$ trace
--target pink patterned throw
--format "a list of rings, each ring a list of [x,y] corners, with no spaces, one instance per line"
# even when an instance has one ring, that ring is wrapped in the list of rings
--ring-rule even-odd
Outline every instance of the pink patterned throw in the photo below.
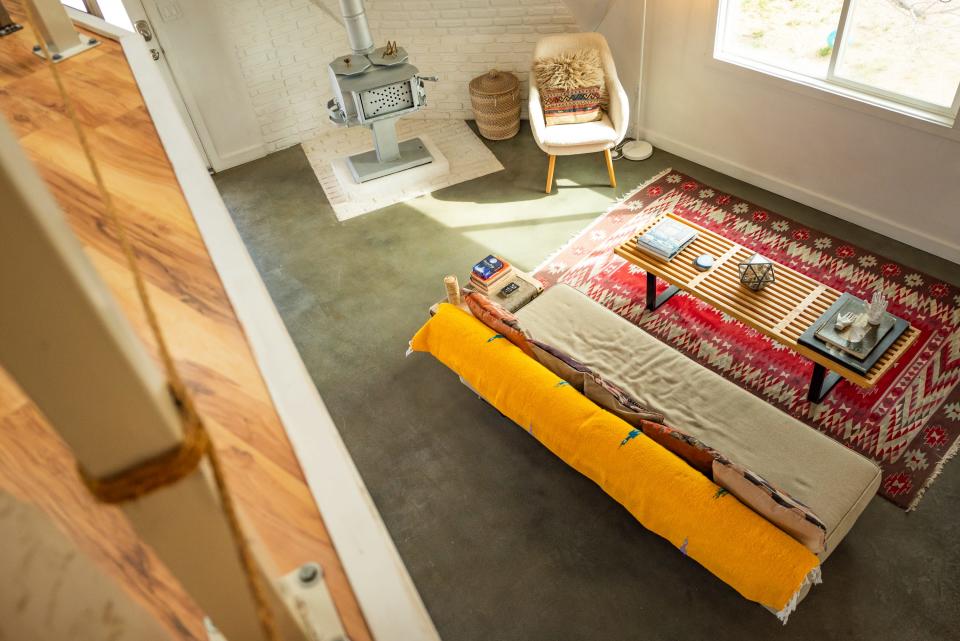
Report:
[[[912,510],[960,444],[960,289],[838,238],[820,233],[669,169],[633,192],[586,228],[534,272],[546,286],[561,282],[571,285],[679,351],[805,423],[877,462],[884,471],[880,494],[899,506]],[[689,295],[678,294],[652,313],[645,310],[645,274],[613,253],[613,249],[659,213],[670,211],[838,289],[868,300],[877,287],[890,299],[889,310],[921,330],[921,337],[872,391],[841,381],[820,405],[809,403],[806,395],[813,363]]]

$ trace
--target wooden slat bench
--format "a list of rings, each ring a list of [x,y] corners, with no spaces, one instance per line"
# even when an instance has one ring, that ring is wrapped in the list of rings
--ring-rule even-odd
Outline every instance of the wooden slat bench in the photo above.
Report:
[[[820,402],[841,378],[867,389],[874,387],[881,378],[919,337],[919,330],[911,325],[864,376],[840,363],[797,342],[799,338],[840,296],[840,292],[784,265],[775,264],[776,280],[759,291],[752,291],[739,284],[738,264],[747,261],[755,252],[712,231],[688,221],[673,213],[668,213],[653,220],[635,235],[616,248],[615,253],[645,271],[647,275],[647,308],[653,311],[678,291],[687,292],[814,362],[808,397],[813,402]],[[636,239],[664,218],[670,217],[698,230],[698,237],[671,261],[656,258],[638,249]],[[713,266],[705,271],[699,271],[693,264],[694,258],[702,254],[716,256]],[[656,278],[665,280],[670,286],[657,297]]]

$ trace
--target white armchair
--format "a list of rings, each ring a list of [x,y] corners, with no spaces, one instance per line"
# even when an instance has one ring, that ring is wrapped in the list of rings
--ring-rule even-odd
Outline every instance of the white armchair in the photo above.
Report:
[[[545,192],[551,194],[556,156],[600,152],[604,153],[611,187],[617,187],[610,150],[619,144],[625,136],[629,117],[629,103],[625,92],[618,78],[613,58],[605,38],[597,33],[565,33],[544,37],[537,42],[534,52],[534,59],[554,56],[568,50],[593,47],[599,51],[605,74],[605,82],[609,97],[609,106],[601,120],[595,122],[546,126],[544,119],[539,92],[532,73],[529,93],[528,114],[533,136],[538,145],[548,156],[548,172]]]

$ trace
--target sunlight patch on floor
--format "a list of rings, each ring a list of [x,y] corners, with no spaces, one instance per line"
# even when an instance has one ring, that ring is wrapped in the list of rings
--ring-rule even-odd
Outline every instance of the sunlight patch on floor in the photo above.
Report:
[[[568,219],[591,215],[595,216],[605,211],[616,201],[612,198],[587,187],[579,187],[577,194],[572,194],[561,186],[562,194],[555,192],[549,195],[532,191],[523,199],[504,202],[489,201],[454,201],[455,195],[446,193],[440,195],[430,194],[406,203],[412,208],[449,228],[469,228],[478,226],[499,225],[518,223],[533,223]]]

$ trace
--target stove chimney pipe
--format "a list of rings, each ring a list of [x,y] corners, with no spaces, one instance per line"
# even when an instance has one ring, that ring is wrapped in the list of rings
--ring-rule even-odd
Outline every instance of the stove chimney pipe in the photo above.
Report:
[[[340,7],[351,48],[354,54],[366,54],[374,51],[374,43],[368,27],[363,0],[339,0]]]

